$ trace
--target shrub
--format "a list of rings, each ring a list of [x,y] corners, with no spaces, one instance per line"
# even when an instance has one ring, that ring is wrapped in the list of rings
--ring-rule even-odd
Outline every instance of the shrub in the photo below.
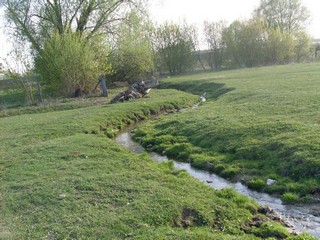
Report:
[[[102,70],[99,60],[95,53],[94,47],[87,42],[80,34],[70,32],[63,34],[56,32],[45,44],[43,50],[35,57],[35,70],[39,75],[46,88],[51,95],[58,96],[65,96],[67,97],[74,96],[76,92],[90,92],[94,87]],[[99,50],[103,53],[103,48]]]

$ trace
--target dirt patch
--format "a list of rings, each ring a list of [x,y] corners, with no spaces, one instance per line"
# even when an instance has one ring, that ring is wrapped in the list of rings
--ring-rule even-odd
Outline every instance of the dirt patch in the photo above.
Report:
[[[188,208],[183,208],[179,218],[174,221],[174,226],[177,227],[181,227],[186,228],[194,226],[202,226],[207,225],[207,221],[206,220],[197,210]]]

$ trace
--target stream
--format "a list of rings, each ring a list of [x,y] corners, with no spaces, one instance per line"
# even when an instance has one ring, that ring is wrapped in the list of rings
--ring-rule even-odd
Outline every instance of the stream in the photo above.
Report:
[[[261,205],[268,206],[275,211],[276,211],[281,218],[293,226],[294,231],[299,232],[306,232],[320,239],[320,206],[316,205],[308,207],[302,207],[282,204],[281,199],[271,196],[267,194],[254,191],[251,190],[240,182],[234,183],[228,181],[214,174],[191,167],[190,163],[185,163],[174,161],[174,165],[177,170],[186,170],[191,176],[208,185],[216,189],[229,188],[233,188],[241,194],[252,198]],[[117,143],[137,154],[145,152],[145,149],[138,143],[133,141],[129,132],[125,132],[118,135],[115,139]],[[153,152],[149,152],[150,156],[157,162],[160,163],[169,159],[166,157]]]

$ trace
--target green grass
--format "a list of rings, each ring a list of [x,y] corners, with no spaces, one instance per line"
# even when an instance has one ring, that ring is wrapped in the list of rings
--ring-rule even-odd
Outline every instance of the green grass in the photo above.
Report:
[[[232,180],[240,180],[254,189],[276,194],[292,193],[297,201],[318,201],[320,194],[320,103],[320,63],[265,67],[193,75],[161,80],[161,87],[166,88],[174,88],[200,95],[206,92],[207,102],[197,109],[168,117],[164,117],[144,125],[136,132],[136,139],[142,141],[143,145],[153,145],[152,149],[159,152],[168,151],[172,156],[185,161],[190,161],[192,165],[215,172]],[[276,184],[267,187],[266,182],[269,178],[277,180]]]
[[[151,97],[131,102],[43,113],[24,114],[0,119],[0,216],[0,239],[231,239],[260,239],[261,233],[265,234],[264,228],[258,229],[250,227],[250,223],[259,211],[257,204],[229,189],[217,191],[197,181],[184,172],[174,170],[171,163],[158,165],[146,154],[135,155],[124,149],[108,138],[129,125],[148,118],[163,111],[174,111],[178,108],[190,106],[199,98],[188,94],[174,90],[159,90],[151,92]],[[274,229],[267,228],[268,234],[272,236],[285,229],[276,225]],[[266,217],[265,222],[269,221]]]
[[[5,117],[26,114],[40,113],[58,111],[65,110],[69,110],[81,108],[99,106],[104,105],[110,101],[121,89],[109,89],[109,98],[107,98],[92,96],[84,98],[72,98],[50,99],[51,98],[44,99],[44,102],[40,104],[38,100],[38,96],[34,93],[33,99],[34,99],[33,104],[27,103],[25,95],[22,90],[12,89],[7,90],[0,90],[0,118]]]

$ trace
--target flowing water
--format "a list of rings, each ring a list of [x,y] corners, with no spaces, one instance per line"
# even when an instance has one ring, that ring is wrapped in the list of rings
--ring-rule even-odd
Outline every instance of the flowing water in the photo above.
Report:
[[[278,213],[281,217],[284,220],[291,224],[296,232],[307,232],[320,239],[320,206],[301,207],[289,205],[283,205],[281,199],[273,197],[267,194],[254,191],[251,190],[241,183],[232,183],[214,174],[201,170],[194,169],[189,163],[182,163],[174,160],[174,167],[179,170],[185,170],[193,177],[216,189],[229,188],[234,188],[241,194],[253,198],[261,205],[267,205]],[[142,153],[146,151],[140,144],[133,141],[129,132],[125,132],[116,137],[115,141],[119,144],[135,153]],[[156,153],[150,152],[150,156],[157,162],[160,163],[169,159],[165,156],[161,156]]]

